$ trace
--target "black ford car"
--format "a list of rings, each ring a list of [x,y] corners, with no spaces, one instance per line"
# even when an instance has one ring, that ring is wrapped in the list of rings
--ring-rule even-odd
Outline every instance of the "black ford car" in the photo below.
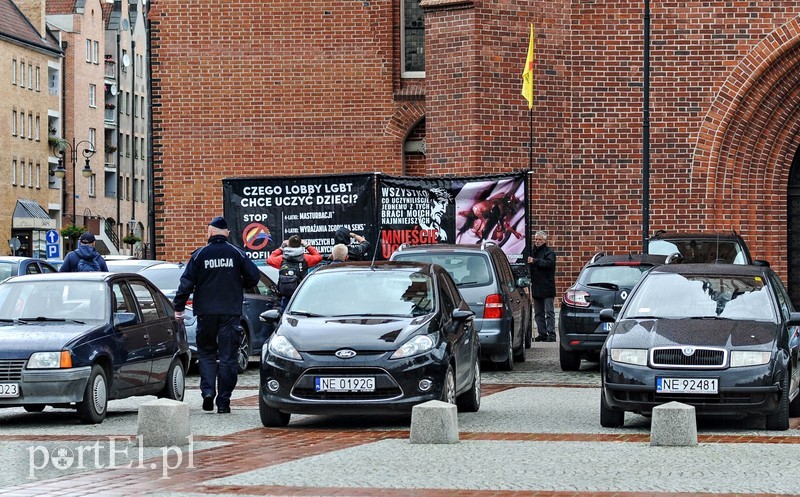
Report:
[[[623,425],[625,412],[630,411],[648,415],[659,404],[676,401],[694,406],[698,414],[727,415],[765,415],[767,429],[788,430],[790,416],[800,416],[800,313],[796,313],[778,276],[767,266],[723,264],[671,264],[657,267],[644,276],[627,301],[612,328],[601,352],[601,426],[618,427]],[[614,321],[612,309],[601,311],[601,319],[608,322]]]
[[[262,423],[266,426],[287,426],[292,414],[385,414],[410,413],[414,405],[431,400],[440,400],[458,405],[459,410],[474,412],[479,409],[481,387],[479,338],[473,322],[474,314],[461,296],[450,274],[438,265],[412,262],[355,262],[325,266],[307,276],[296,291],[279,321],[278,328],[262,349],[259,408]],[[264,312],[265,319],[278,319],[278,311]]]

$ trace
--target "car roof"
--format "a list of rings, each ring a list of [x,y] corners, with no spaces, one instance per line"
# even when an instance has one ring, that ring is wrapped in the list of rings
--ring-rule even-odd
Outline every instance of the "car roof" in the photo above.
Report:
[[[0,262],[10,262],[17,263],[29,260],[40,260],[44,262],[49,262],[45,259],[38,259],[30,257],[20,256],[0,256]]]
[[[654,255],[638,253],[618,254],[607,254],[600,252],[594,256],[585,266],[591,266],[616,265],[620,263],[632,262],[638,262],[642,264],[656,265],[665,264],[667,260],[667,256],[661,255]]]
[[[357,271],[375,271],[396,270],[417,271],[422,270],[426,272],[434,272],[438,265],[413,261],[377,261],[373,262],[367,261],[355,261],[351,262],[345,262],[337,264],[331,264],[321,267],[312,274],[319,272],[327,272],[336,271],[340,272]]]
[[[736,231],[726,232],[679,232],[659,231],[653,235],[650,239],[655,240],[682,239],[707,239],[711,240],[716,239],[743,239]]]
[[[146,280],[146,278],[139,276],[134,273],[121,273],[93,271],[86,271],[82,272],[66,272],[44,273],[29,274],[9,277],[6,281],[18,281],[23,279],[30,280],[41,280],[45,281],[62,280],[70,280],[103,281],[125,274],[127,278],[136,277],[134,278]]]
[[[702,274],[706,274],[726,276],[761,276],[771,270],[766,266],[733,264],[725,263],[716,264],[706,263],[695,263],[693,264],[668,264],[659,266],[653,269],[650,273],[671,273],[691,275]]]
[[[501,250],[499,246],[492,242],[485,242],[481,244],[429,244],[411,245],[403,244],[398,247],[395,253],[401,252],[420,251],[429,252],[433,251],[440,252],[462,252],[466,251],[471,252],[482,252],[494,249]]]

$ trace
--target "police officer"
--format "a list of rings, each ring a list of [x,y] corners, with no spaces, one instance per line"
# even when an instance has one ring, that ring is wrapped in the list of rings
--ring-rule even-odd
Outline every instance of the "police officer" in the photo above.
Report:
[[[256,286],[259,281],[260,271],[244,252],[227,241],[229,233],[227,222],[223,217],[215,217],[209,224],[207,234],[209,244],[194,251],[187,264],[174,300],[176,318],[182,319],[188,298],[193,293],[193,310],[197,318],[196,342],[199,356],[200,384],[204,411],[213,411],[216,396],[217,413],[230,413],[230,398],[238,379],[237,359],[240,337],[239,321],[242,310],[244,288]]]

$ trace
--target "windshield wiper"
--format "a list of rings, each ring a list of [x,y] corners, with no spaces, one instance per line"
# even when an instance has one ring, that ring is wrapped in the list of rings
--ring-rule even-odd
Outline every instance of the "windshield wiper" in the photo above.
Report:
[[[291,315],[299,315],[309,317],[324,317],[320,314],[318,314],[307,311],[301,310],[292,310],[288,312]]]
[[[613,290],[619,290],[619,285],[615,284],[616,283],[601,282],[597,282],[595,283],[587,283],[586,286],[595,287],[605,288]]]
[[[33,321],[42,322],[47,321],[62,322],[66,321],[65,319],[61,318],[53,318],[41,316],[36,316],[38,317],[24,317],[18,318],[22,321]]]
[[[0,322],[9,323],[16,323],[27,324],[26,321],[21,320],[23,319],[14,319],[2,318],[1,320],[0,318]]]

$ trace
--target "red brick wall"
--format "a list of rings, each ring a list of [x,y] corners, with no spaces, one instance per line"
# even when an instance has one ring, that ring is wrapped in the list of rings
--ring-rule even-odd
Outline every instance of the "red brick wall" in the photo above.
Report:
[[[426,79],[420,83],[399,80],[398,1],[241,1],[227,11],[212,1],[152,1],[156,166],[164,195],[156,211],[160,257],[183,260],[202,240],[206,220],[222,211],[220,179],[227,177],[372,171],[403,173],[402,142],[424,116],[427,157],[404,164],[407,172],[435,175],[488,173],[529,169],[529,113],[520,91],[530,21],[536,28],[535,96],[530,194],[534,228],[548,231],[559,258],[558,289],[565,290],[587,258],[598,249],[641,250],[643,3],[622,1],[490,0],[424,0],[426,35]],[[737,229],[745,235],[755,256],[766,258],[785,276],[786,187],[789,168],[800,141],[797,108],[800,3],[793,1],[724,2],[652,0],[650,233],[658,229]]]

